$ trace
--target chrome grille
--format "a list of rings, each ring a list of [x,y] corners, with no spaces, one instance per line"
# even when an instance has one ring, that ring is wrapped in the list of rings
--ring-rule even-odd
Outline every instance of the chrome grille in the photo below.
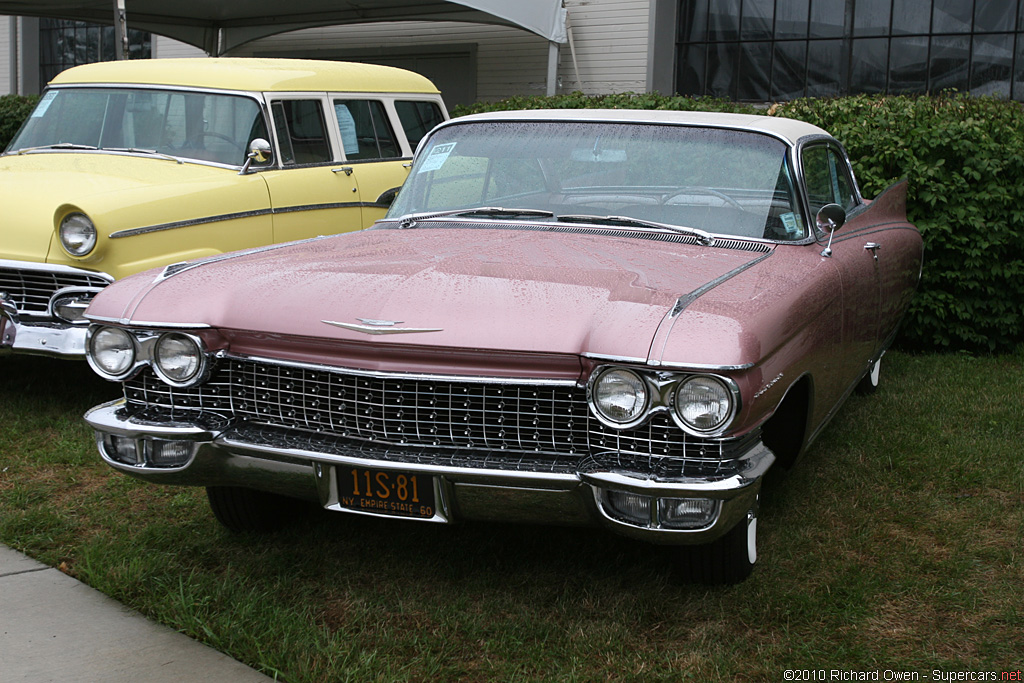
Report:
[[[172,419],[210,413],[252,423],[329,436],[400,446],[516,453],[556,454],[576,460],[601,451],[716,461],[726,456],[722,442],[694,438],[677,428],[667,416],[660,414],[638,428],[618,432],[591,418],[583,387],[411,378],[396,376],[369,376],[342,370],[290,366],[239,359],[222,359],[207,382],[187,389],[172,388],[147,371],[124,383],[125,397],[131,407],[162,410]]]
[[[67,287],[104,287],[109,283],[104,278],[83,273],[71,273],[41,270],[0,267],[0,293],[6,294],[14,303],[20,314],[28,316],[47,316],[49,302],[54,292]]]

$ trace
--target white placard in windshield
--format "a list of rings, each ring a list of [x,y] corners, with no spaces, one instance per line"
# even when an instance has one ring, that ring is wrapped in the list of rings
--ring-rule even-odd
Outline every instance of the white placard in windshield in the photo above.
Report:
[[[31,115],[32,118],[37,118],[43,116],[46,112],[58,94],[56,91],[50,91],[43,96],[34,110]]]
[[[431,150],[418,169],[418,173],[438,170],[442,167],[458,143],[453,142],[438,145]]]

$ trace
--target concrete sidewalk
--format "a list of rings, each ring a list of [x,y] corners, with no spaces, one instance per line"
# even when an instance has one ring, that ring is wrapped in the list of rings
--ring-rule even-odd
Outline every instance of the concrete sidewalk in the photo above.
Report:
[[[0,544],[0,682],[29,681],[33,683],[79,681],[84,682],[125,683],[143,681],[149,683],[213,681],[220,683],[265,683],[271,679],[217,651],[169,628],[154,623],[79,581]]]

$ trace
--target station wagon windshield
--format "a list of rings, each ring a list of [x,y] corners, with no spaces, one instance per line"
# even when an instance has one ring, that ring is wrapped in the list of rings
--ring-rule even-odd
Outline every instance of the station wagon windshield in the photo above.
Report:
[[[174,90],[119,88],[62,88],[49,90],[43,97],[17,136],[8,147],[7,153],[39,149],[93,149],[169,155],[178,158],[238,166],[244,163],[250,141],[255,137],[267,137],[263,116],[256,101],[243,96]]]
[[[448,126],[436,132],[421,151],[407,181],[388,214],[388,218],[477,207],[496,207],[549,212],[570,222],[587,222],[588,218],[621,217],[698,229],[712,234],[774,240],[800,240],[807,235],[798,211],[785,143],[765,134],[718,128],[625,123],[557,122],[483,122]],[[523,218],[510,210],[508,220]]]

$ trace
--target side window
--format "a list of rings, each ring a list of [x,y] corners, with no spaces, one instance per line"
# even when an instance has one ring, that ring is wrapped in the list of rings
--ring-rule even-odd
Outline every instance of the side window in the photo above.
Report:
[[[825,204],[834,203],[838,204],[848,211],[856,205],[856,196],[854,191],[849,169],[844,158],[833,149],[825,145],[818,145],[804,149],[802,157],[804,176],[810,203],[811,219]]]
[[[401,151],[382,102],[374,100],[334,100],[334,107],[346,158],[350,160],[395,158],[401,156]]]
[[[434,127],[444,121],[444,117],[440,108],[435,102],[423,101],[395,101],[395,107],[401,123],[411,148],[414,152],[420,140]]]
[[[272,103],[275,129],[281,146],[281,160],[284,165],[306,164],[329,162],[333,160],[328,139],[320,100],[279,100]]]

